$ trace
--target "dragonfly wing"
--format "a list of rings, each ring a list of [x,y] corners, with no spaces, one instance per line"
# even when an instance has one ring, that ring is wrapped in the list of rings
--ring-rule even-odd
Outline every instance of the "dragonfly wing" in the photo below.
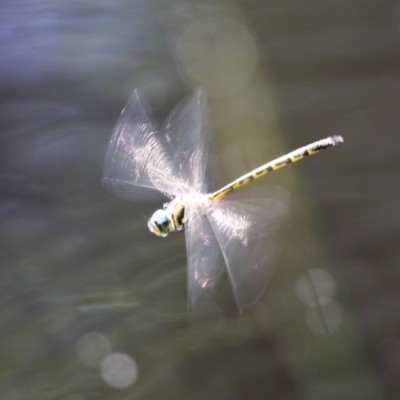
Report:
[[[201,215],[196,208],[188,205],[185,210],[185,214],[188,219],[185,230],[188,270],[188,294],[190,307],[193,307],[200,298],[205,299],[211,294],[220,276],[223,271],[224,265],[221,252],[213,230],[208,219],[205,215]]]
[[[279,231],[283,223],[288,210],[287,202],[269,197],[263,198],[258,197],[239,202],[232,200],[219,200],[207,213],[222,251],[227,267],[229,276],[239,310],[241,311],[248,305],[254,302],[259,298],[266,286],[273,272],[281,245]]]
[[[122,112],[113,132],[107,153],[103,173],[103,185],[122,196],[139,201],[153,197],[159,198],[157,191],[173,197],[193,192],[206,192],[205,176],[207,152],[206,138],[205,134],[208,128],[207,99],[204,91],[199,90],[176,106],[167,119],[161,132],[156,131],[151,121],[147,115],[136,91]]]
[[[159,198],[159,191],[172,197],[178,193],[177,188],[181,182],[175,176],[172,162],[163,142],[162,134],[158,133],[147,115],[136,91],[133,95],[121,113],[113,132],[108,149],[104,166],[102,183],[109,189],[124,197],[141,201],[152,197]]]
[[[180,177],[183,182],[187,182],[189,186],[180,185],[180,195],[193,191],[201,193],[208,193],[205,180],[208,149],[208,141],[210,136],[207,133],[209,129],[207,100],[206,95],[204,90],[197,90],[194,94],[190,95],[175,107],[165,122],[163,132],[165,142],[172,159],[172,163],[174,167],[174,175]]]

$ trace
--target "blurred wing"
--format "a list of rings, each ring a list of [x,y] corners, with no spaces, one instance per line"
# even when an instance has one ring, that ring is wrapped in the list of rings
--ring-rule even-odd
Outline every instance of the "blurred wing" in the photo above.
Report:
[[[227,267],[236,302],[240,311],[259,298],[266,286],[273,272],[281,245],[281,238],[278,231],[287,215],[288,209],[287,202],[269,197],[258,197],[253,199],[245,200],[238,202],[230,200],[220,200],[206,213],[213,228],[224,257]]]
[[[204,90],[197,90],[196,92],[185,99],[171,112],[164,125],[163,131],[165,144],[172,159],[172,164],[174,168],[174,175],[179,177],[188,185],[180,185],[178,194],[182,195],[193,191],[201,193],[207,193],[207,189],[205,179],[209,135],[207,134],[209,129],[207,100],[206,95]]]
[[[221,251],[210,223],[205,215],[201,215],[195,207],[188,205],[185,210],[188,219],[185,228],[188,270],[188,296],[190,305],[192,308],[200,298],[206,299],[212,292],[223,270],[223,261]]]
[[[159,197],[156,191],[161,192],[172,198],[181,195],[195,191],[204,193],[206,189],[205,180],[206,157],[205,132],[208,128],[207,121],[207,103],[204,91],[199,90],[179,104],[171,113],[164,125],[162,132],[156,132],[141,103],[136,91],[122,112],[113,132],[107,153],[103,173],[103,184],[112,191],[124,197],[140,201]]]
[[[163,144],[163,137],[156,132],[139,99],[136,90],[132,97],[121,113],[113,132],[108,149],[104,166],[102,183],[109,189],[117,194],[127,198],[142,201],[152,197],[159,197],[158,191],[172,197],[178,193],[178,186],[183,183],[178,180],[173,167],[172,161]]]

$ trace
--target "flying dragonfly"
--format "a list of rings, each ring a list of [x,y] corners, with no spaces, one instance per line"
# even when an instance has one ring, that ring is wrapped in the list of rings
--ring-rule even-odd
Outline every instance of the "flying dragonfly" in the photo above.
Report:
[[[273,257],[277,246],[275,242],[277,232],[288,209],[287,203],[261,191],[248,195],[245,190],[236,190],[268,173],[343,142],[342,136],[329,137],[300,148],[265,164],[242,176],[216,191],[210,190],[207,163],[208,152],[207,121],[207,105],[205,91],[199,90],[184,100],[172,111],[161,129],[157,130],[145,110],[136,90],[123,110],[114,128],[105,159],[102,183],[116,194],[137,201],[147,201],[159,198],[161,193],[171,199],[148,220],[148,229],[157,236],[164,237],[173,232],[185,231],[188,271],[188,293],[190,306],[194,306],[202,295],[211,291],[216,284],[225,264],[233,291],[236,303],[240,311],[260,297],[272,273]]]

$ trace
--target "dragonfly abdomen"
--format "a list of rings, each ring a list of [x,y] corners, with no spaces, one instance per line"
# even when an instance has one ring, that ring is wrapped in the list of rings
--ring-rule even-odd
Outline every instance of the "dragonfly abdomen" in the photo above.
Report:
[[[291,163],[299,161],[305,157],[315,154],[330,147],[335,146],[343,141],[342,136],[333,136],[318,141],[293,151],[270,162],[261,166],[237,179],[211,195],[211,200],[216,201],[227,195],[227,194],[268,173],[279,169]]]

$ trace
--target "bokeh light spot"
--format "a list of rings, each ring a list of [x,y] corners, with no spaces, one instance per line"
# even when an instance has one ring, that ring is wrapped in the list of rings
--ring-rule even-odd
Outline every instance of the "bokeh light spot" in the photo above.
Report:
[[[101,376],[106,383],[110,386],[117,389],[121,389],[126,388],[132,385],[136,381],[138,374],[138,367],[136,363],[133,358],[125,354],[119,353],[115,353],[106,357],[103,361],[101,365]]]
[[[307,325],[311,332],[318,335],[323,335],[332,333],[336,331],[341,325],[343,320],[343,316],[341,308],[338,303],[330,299],[319,299],[318,301],[311,304],[308,308],[306,312],[305,320]]]
[[[239,21],[232,18],[214,16],[206,18],[201,18],[184,31],[177,40],[176,51],[176,56],[184,76],[194,87],[199,86],[205,87],[209,95],[223,96],[231,94],[243,87],[253,75],[257,60],[257,51],[252,37],[246,27]]]
[[[99,367],[102,361],[105,357],[111,353],[111,345],[109,340],[103,335],[99,333],[95,332],[91,332],[86,334],[81,337],[77,344],[77,351],[78,357],[83,364],[89,367]]]
[[[314,302],[318,299],[323,298],[330,298],[334,297],[336,285],[334,279],[330,273],[325,270],[315,268],[308,270],[307,274],[302,274],[297,281],[295,289],[298,297],[304,304],[309,305]]]

